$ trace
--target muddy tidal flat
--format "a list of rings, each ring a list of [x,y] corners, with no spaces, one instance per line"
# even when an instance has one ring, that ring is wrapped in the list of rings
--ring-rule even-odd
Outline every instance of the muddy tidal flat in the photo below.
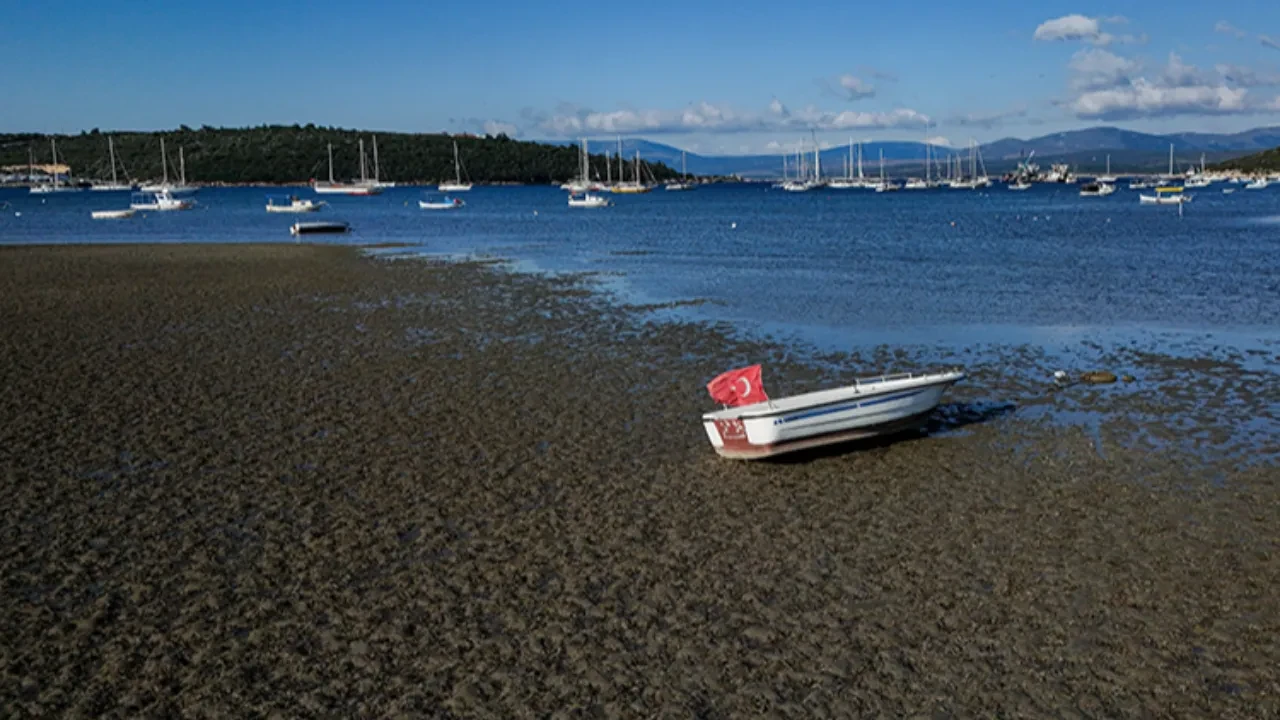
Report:
[[[1022,375],[988,365],[948,393],[928,432],[774,464],[719,461],[698,424],[709,377],[736,364],[764,361],[775,395],[869,371],[910,369],[913,359],[884,352],[816,363],[766,341],[744,341],[715,326],[654,321],[644,309],[613,305],[584,278],[513,274],[499,264],[378,259],[339,247],[176,245],[0,248],[0,710],[4,717],[908,717],[1255,718],[1280,716],[1280,472],[1275,464],[1276,376],[1229,361],[1117,355],[1133,382],[1049,392]],[[1107,410],[1094,430],[1052,421],[1046,408]],[[1191,399],[1188,387],[1215,387],[1218,405]],[[1010,360],[1035,365],[1035,348],[1010,349]],[[1219,455],[1174,440],[1198,433]]]

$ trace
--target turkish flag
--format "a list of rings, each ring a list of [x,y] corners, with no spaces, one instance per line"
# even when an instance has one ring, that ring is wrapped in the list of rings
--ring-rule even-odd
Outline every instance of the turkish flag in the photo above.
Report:
[[[768,397],[763,388],[761,377],[761,366],[757,364],[750,366],[728,371],[718,376],[707,385],[707,389],[712,398],[723,405],[734,407],[768,401]]]

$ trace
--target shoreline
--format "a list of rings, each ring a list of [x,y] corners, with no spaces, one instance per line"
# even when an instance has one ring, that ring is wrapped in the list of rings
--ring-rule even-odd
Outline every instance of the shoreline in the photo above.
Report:
[[[1226,716],[1277,713],[1280,611],[1269,591],[1280,583],[1274,532],[1280,513],[1274,468],[1124,445],[1109,424],[1097,433],[1044,421],[1035,408],[1097,406],[1152,412],[1157,428],[1185,421],[1161,416],[1181,372],[1225,388],[1220,418],[1265,401],[1266,384],[1250,400],[1239,393],[1259,377],[1223,362],[1187,366],[1164,357],[1129,359],[1149,374],[1134,384],[1046,393],[1025,377],[982,366],[946,396],[931,435],[863,445],[794,462],[749,465],[716,459],[698,425],[707,378],[746,359],[766,363],[766,385],[784,392],[922,362],[885,348],[858,354],[804,353],[764,338],[734,338],[714,325],[667,322],[612,303],[581,276],[534,277],[487,263],[387,262],[338,245],[29,245],[0,248],[0,307],[10,322],[0,364],[13,383],[0,408],[25,422],[0,429],[8,556],[2,559],[0,691],[20,713],[176,714],[192,706],[213,713],[536,715],[560,711],[613,714],[1058,714]],[[1029,370],[1043,360],[1023,350]]]

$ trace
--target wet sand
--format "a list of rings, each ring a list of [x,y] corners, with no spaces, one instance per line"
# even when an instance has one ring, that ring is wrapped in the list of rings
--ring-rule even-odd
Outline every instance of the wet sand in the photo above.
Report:
[[[1280,499],[1275,463],[1195,458],[1118,442],[1111,427],[1096,433],[1035,419],[1034,407],[1065,401],[989,366],[949,393],[929,434],[781,463],[743,464],[716,459],[698,423],[707,379],[729,366],[763,360],[775,395],[844,375],[780,346],[731,339],[727,328],[650,322],[644,310],[609,304],[582,279],[515,275],[490,264],[375,260],[339,247],[277,246],[10,247],[0,250],[0,519],[0,706],[8,716],[72,716],[833,717],[1276,717],[1280,712]],[[1119,386],[1082,390],[1106,402],[1170,408],[1177,398]],[[855,370],[900,369],[912,363],[886,349]],[[1231,406],[1275,407],[1264,390]],[[1135,364],[1168,369],[1169,359],[1133,358]]]

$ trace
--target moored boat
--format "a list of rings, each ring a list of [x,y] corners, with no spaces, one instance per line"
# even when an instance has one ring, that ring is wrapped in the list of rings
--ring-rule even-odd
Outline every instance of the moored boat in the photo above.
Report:
[[[734,459],[760,459],[790,452],[891,433],[919,424],[938,405],[945,390],[966,377],[960,369],[940,372],[892,375],[861,379],[847,386],[770,400],[761,387],[758,365],[722,374],[707,386],[713,398],[723,403],[744,399],[747,403],[702,415],[705,432],[719,456]]]
[[[345,233],[350,231],[350,227],[346,222],[328,221],[316,221],[312,222],[296,222],[290,228],[290,233],[295,236],[309,234],[338,234]]]
[[[194,204],[193,200],[175,198],[171,193],[165,190],[161,190],[153,192],[138,192],[133,194],[130,205],[131,209],[136,210],[167,211],[186,210],[192,208]]]
[[[572,208],[597,208],[609,206],[612,203],[607,198],[589,193],[579,194],[570,194],[568,201],[568,206]]]
[[[1140,204],[1177,205],[1190,202],[1192,196],[1184,193],[1183,187],[1171,186],[1156,187],[1156,195],[1149,195],[1143,194],[1139,196]]]
[[[110,210],[92,211],[91,214],[92,219],[126,219],[131,217],[137,212],[134,208],[119,210]]]
[[[1093,182],[1082,185],[1078,195],[1081,197],[1104,197],[1111,194],[1116,190],[1113,184],[1102,182]]]
[[[453,141],[453,150],[455,169],[455,181],[440,183],[437,188],[441,192],[465,192],[471,190],[472,185],[469,181],[464,183],[462,179],[462,168],[459,157],[457,142]]]
[[[321,201],[317,202],[309,199],[301,199],[294,195],[287,196],[268,196],[265,208],[268,213],[306,213],[318,211],[328,203]]]
[[[454,210],[466,206],[463,200],[443,196],[428,194],[425,199],[418,202],[420,209],[427,210]]]

